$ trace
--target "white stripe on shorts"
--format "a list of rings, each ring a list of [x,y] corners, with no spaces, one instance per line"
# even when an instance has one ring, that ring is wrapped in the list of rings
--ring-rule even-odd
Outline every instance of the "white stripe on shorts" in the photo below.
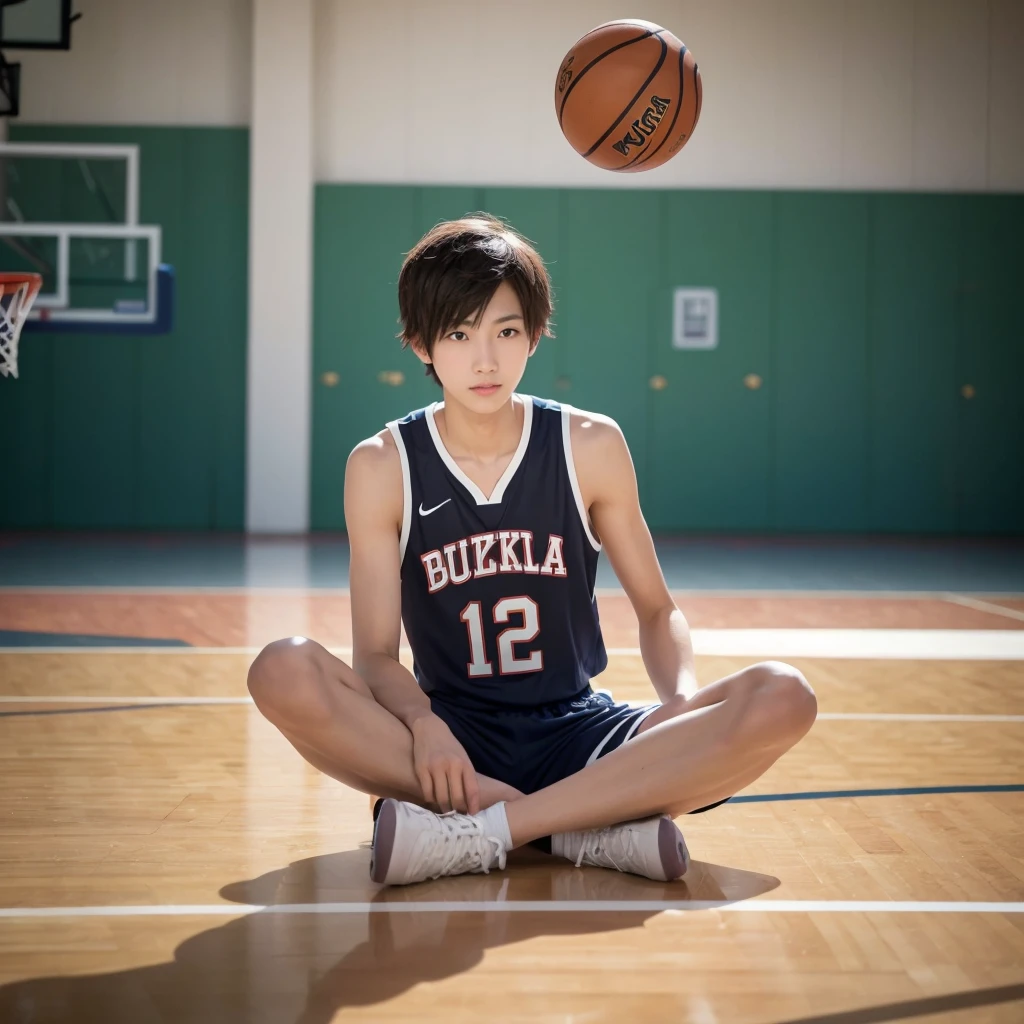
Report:
[[[616,723],[602,739],[593,750],[586,763],[586,767],[595,762],[612,738],[623,725],[629,724],[629,729],[620,746],[630,740],[644,720],[661,706],[660,704],[653,704],[644,709],[633,719],[623,719]]]

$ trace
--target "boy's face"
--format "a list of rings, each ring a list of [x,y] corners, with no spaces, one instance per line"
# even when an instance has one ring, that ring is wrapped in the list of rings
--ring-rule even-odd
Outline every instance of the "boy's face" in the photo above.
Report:
[[[496,410],[505,403],[518,385],[525,370],[527,360],[536,346],[536,341],[527,336],[520,301],[513,287],[507,282],[502,282],[475,323],[467,321],[442,336],[435,344],[432,357],[414,346],[417,356],[425,363],[431,363],[446,392],[461,403],[481,412]]]

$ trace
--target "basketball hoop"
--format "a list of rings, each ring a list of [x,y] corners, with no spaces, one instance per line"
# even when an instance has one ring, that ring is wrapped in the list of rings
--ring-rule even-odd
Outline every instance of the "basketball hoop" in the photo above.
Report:
[[[42,285],[42,275],[32,273],[0,272],[0,375],[18,377],[18,367],[17,362],[19,337],[32,305]]]

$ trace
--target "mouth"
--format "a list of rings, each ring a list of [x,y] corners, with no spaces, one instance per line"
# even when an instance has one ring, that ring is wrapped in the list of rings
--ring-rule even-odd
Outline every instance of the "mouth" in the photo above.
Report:
[[[500,384],[483,384],[470,388],[476,393],[482,395],[490,395],[500,390]]]

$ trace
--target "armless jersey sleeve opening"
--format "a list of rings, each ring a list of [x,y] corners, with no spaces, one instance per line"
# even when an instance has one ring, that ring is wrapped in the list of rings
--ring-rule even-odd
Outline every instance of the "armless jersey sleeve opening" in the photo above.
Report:
[[[580,520],[589,542],[595,551],[600,551],[602,547],[601,543],[596,539],[590,527],[588,514],[583,502],[576,471],[572,452],[570,426],[571,407],[563,405],[561,409],[562,437],[565,462],[568,475]]]
[[[403,490],[403,512],[400,539],[400,565],[403,564],[410,534],[412,510],[412,490],[409,461],[407,452],[398,422],[392,421],[385,424],[391,433],[397,447],[401,463]]]

